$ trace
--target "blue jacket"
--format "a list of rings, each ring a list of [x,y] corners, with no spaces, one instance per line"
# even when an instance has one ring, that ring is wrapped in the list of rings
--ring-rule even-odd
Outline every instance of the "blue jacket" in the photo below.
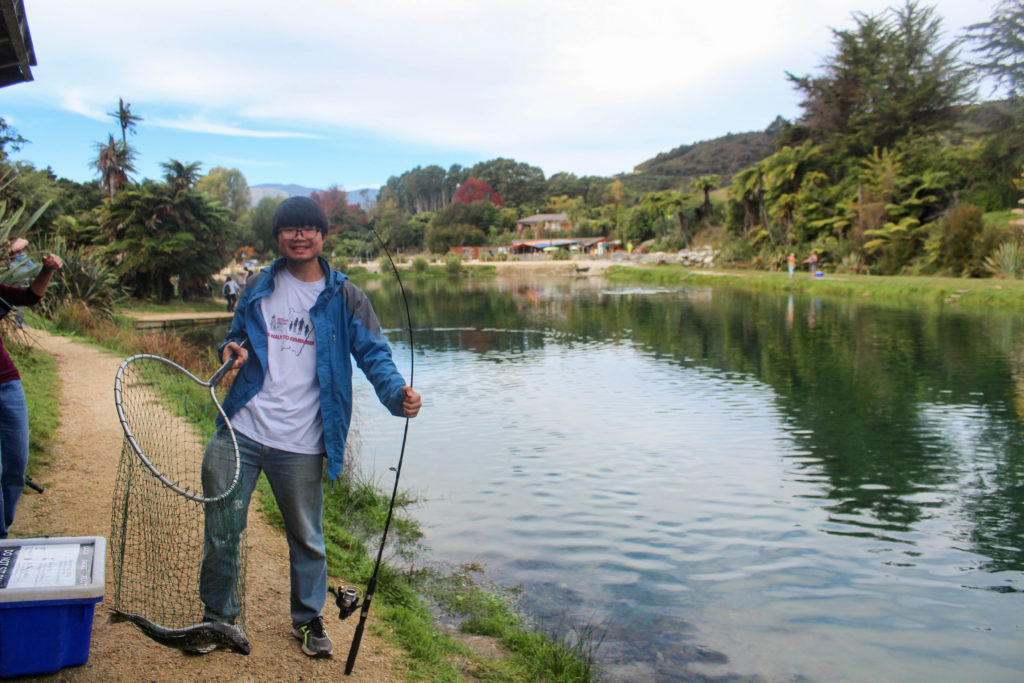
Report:
[[[319,262],[326,275],[325,287],[309,312],[316,336],[316,364],[320,387],[320,406],[328,464],[328,477],[332,480],[341,474],[347,434],[351,420],[353,358],[373,386],[380,401],[393,415],[402,416],[402,390],[406,383],[393,362],[390,347],[383,335],[369,300],[343,273],[332,270],[322,257]],[[245,345],[250,355],[236,377],[222,404],[229,419],[261,389],[267,366],[267,329],[259,305],[261,299],[274,290],[274,276],[285,267],[285,258],[277,258],[254,282],[243,290],[237,305],[232,324],[221,350],[230,341]],[[224,426],[223,419],[218,417],[218,426]]]

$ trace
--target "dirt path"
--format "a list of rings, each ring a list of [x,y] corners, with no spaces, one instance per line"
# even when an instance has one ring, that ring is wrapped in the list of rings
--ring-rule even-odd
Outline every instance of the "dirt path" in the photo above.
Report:
[[[253,654],[244,656],[219,651],[202,657],[188,656],[147,639],[130,622],[111,623],[104,601],[96,605],[89,662],[82,666],[67,668],[55,674],[35,677],[30,680],[81,681],[285,681],[311,680],[402,681],[398,650],[372,634],[374,618],[372,611],[352,677],[344,677],[344,665],[357,617],[340,622],[331,603],[325,609],[325,623],[336,648],[333,660],[314,660],[303,655],[291,633],[288,606],[289,585],[286,543],[282,533],[266,525],[254,511],[250,516],[247,592],[247,621]],[[53,447],[53,467],[37,481],[47,489],[42,496],[26,488],[10,532],[10,538],[88,536],[109,537],[113,489],[123,436],[113,406],[113,382],[121,358],[70,340],[31,329],[31,340],[57,360],[61,386],[61,422]],[[111,576],[109,552],[105,572]]]

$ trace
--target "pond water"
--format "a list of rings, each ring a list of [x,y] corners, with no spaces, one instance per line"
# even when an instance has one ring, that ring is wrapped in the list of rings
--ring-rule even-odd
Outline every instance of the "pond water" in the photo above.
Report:
[[[406,284],[415,325],[415,385],[424,397],[424,410],[411,424],[401,484],[423,499],[412,511],[424,528],[429,558],[449,563],[480,562],[493,581],[523,588],[523,607],[547,629],[595,626],[605,635],[596,655],[607,680],[929,681],[942,680],[1019,681],[1024,677],[1024,317],[871,306],[859,301],[748,294],[702,288],[641,288],[611,284],[593,276],[510,280]],[[404,424],[385,413],[364,381],[358,383],[360,459],[390,489]],[[409,370],[409,347],[400,298],[390,281],[367,286],[404,374]]]

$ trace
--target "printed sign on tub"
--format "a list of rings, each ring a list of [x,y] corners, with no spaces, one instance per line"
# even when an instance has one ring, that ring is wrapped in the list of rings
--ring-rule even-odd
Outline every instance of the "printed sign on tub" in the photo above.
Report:
[[[6,546],[0,549],[0,589],[59,587],[63,586],[86,585],[91,581],[92,560],[94,545],[68,544],[45,545]]]

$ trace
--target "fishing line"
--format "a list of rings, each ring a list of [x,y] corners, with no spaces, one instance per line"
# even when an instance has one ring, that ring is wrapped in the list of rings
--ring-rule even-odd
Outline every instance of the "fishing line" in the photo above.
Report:
[[[409,427],[410,418],[406,417],[398,462],[395,471],[394,485],[374,569],[367,586],[365,596],[362,603],[359,620],[355,630],[345,666],[345,674],[350,676],[355,663],[371,601],[376,589],[377,580],[397,495]],[[409,387],[413,387],[414,375],[414,361],[415,353],[411,315],[407,296],[396,265],[387,247],[376,231],[371,226],[370,230],[383,250],[389,261],[399,286],[406,314],[409,336],[410,358],[410,366]],[[337,603],[341,611],[340,618],[345,619],[358,605],[356,598],[351,592],[331,589],[337,598]]]

